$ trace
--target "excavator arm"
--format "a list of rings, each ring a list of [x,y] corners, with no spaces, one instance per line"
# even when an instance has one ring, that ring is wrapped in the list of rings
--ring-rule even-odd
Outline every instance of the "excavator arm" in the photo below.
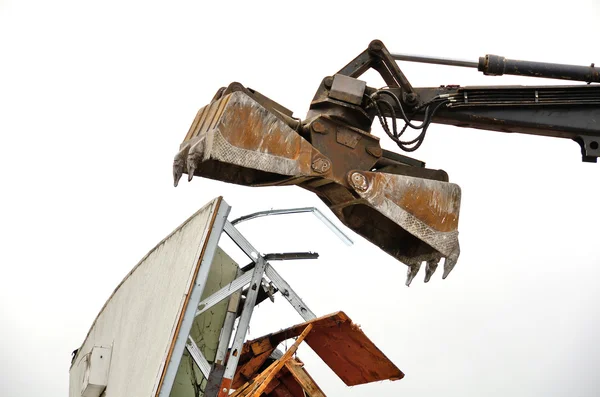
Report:
[[[450,182],[446,171],[426,168],[424,162],[381,148],[379,138],[371,133],[373,122],[378,120],[386,134],[406,153],[418,150],[431,123],[436,123],[488,130],[530,134],[572,139],[580,145],[584,162],[596,162],[600,152],[600,85],[600,76],[596,68],[509,60],[491,54],[474,63],[390,54],[380,41],[374,40],[368,48],[334,75],[323,79],[304,119],[294,118],[292,112],[256,91],[235,83],[219,90],[211,102],[198,112],[175,158],[173,170],[176,187],[183,173],[190,179],[198,176],[249,186],[297,185],[315,193],[345,225],[408,266],[407,286],[426,262],[425,283],[429,280],[444,257],[444,278],[452,271],[459,257],[458,228],[461,192],[459,186]],[[584,81],[589,85],[562,86],[500,86],[478,87],[443,86],[434,88],[413,88],[394,59],[412,60],[472,67],[491,75],[510,74]],[[383,77],[388,87],[380,89],[372,88],[358,78],[371,67]],[[417,130],[412,138],[406,138],[410,129]]]

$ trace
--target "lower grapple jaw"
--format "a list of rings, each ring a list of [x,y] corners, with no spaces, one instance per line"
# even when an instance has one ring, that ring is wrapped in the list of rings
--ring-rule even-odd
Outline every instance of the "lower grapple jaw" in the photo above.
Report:
[[[256,92],[235,83],[226,89],[222,89],[211,103],[198,112],[174,160],[173,167],[174,185],[178,184],[183,174],[188,174],[188,180],[198,176],[246,186],[268,186],[297,185],[315,193],[345,225],[409,267],[405,285],[410,285],[425,261],[425,282],[429,281],[436,270],[441,259],[445,257],[443,278],[447,277],[457,262],[460,253],[457,228],[460,204],[460,188],[455,184],[449,183],[445,172],[407,165],[386,155],[379,145],[379,139],[368,132],[342,123],[338,118],[321,115],[306,120],[300,124],[287,109]]]
[[[448,182],[404,175],[365,171],[354,171],[350,176],[350,185],[361,200],[360,206],[365,206],[364,213],[360,214],[362,225],[354,228],[365,232],[370,240],[408,266],[406,285],[410,284],[420,269],[423,262],[426,262],[425,282],[429,281],[441,259],[445,258],[443,279],[447,277],[454,267],[460,253],[457,230],[461,193],[459,186]]]

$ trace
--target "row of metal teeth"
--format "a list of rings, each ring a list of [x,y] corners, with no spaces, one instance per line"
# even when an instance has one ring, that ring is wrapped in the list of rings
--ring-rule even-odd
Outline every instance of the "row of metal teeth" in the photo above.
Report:
[[[418,273],[422,265],[423,261],[419,260],[406,260],[405,263],[408,266],[406,282],[406,286],[410,286],[411,283],[415,277]],[[425,277],[424,281],[425,283],[429,282],[432,276],[436,271],[442,256],[440,255],[426,261],[425,273]],[[444,265],[444,272],[441,279],[445,279],[451,272],[454,268],[457,262],[458,256],[452,255],[451,257],[445,258]]]
[[[193,151],[188,147],[182,150],[175,158],[173,164],[173,170],[174,186],[177,187],[180,180],[184,172],[188,174],[188,181],[192,180],[197,167],[197,164],[201,162],[202,153],[197,151],[193,152],[193,154],[189,153]],[[193,146],[196,146],[203,143],[203,141],[200,141]]]

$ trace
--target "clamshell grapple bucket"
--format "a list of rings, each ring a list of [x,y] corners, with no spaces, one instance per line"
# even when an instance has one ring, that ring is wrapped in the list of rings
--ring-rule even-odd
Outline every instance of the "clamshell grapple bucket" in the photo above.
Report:
[[[426,262],[425,282],[429,281],[441,258],[445,258],[444,279],[452,269],[459,257],[458,224],[461,192],[458,186],[448,182],[446,173],[403,163],[401,156],[381,149],[378,138],[365,131],[345,125],[334,117],[321,115],[302,121],[293,118],[290,111],[258,93],[235,83],[219,91],[213,101],[198,112],[175,158],[173,170],[176,187],[183,174],[187,174],[189,180],[196,176],[247,186],[296,185],[316,193],[345,225],[408,266],[407,286],[413,280],[423,262]]]

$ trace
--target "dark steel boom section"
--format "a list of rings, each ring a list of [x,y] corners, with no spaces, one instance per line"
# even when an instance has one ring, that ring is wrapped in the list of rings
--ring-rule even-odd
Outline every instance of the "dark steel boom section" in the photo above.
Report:
[[[596,162],[600,154],[600,124],[595,121],[600,119],[600,84],[580,86],[500,87],[461,87],[415,88],[415,92],[423,99],[428,100],[445,96],[449,101],[437,111],[430,122],[470,128],[571,139],[580,145],[583,162]],[[422,121],[425,115],[422,111],[414,114],[413,119]],[[402,95],[400,89],[389,89],[398,96]],[[394,104],[395,115],[401,113],[398,105]],[[385,116],[392,116],[391,112],[386,111]]]

